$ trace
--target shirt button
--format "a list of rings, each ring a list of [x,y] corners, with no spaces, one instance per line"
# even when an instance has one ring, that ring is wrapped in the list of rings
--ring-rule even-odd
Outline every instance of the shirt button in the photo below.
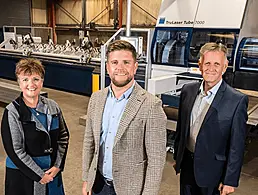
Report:
[[[108,147],[105,148],[108,149]]]
[[[109,133],[111,133],[110,131]]]

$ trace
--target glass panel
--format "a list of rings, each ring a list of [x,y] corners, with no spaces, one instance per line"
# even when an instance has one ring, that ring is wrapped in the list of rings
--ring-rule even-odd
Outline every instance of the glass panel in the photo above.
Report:
[[[246,39],[245,43],[243,47],[244,48],[240,48],[240,57],[241,62],[240,63],[240,67],[258,68],[258,39],[256,38],[249,38],[247,39]]]
[[[193,33],[193,34],[190,46],[189,58],[189,62],[192,63],[197,63],[199,59],[200,55],[199,52],[201,48],[205,43],[209,42],[213,42],[222,43],[227,46],[228,50],[228,56],[229,64],[231,64],[232,66],[233,61],[232,57],[235,40],[237,39],[238,35],[236,32],[215,31],[199,31],[195,30]]]
[[[163,64],[186,65],[185,64],[185,47],[189,32],[188,31],[178,30],[157,30],[157,31],[153,53],[153,58],[154,62],[152,63]]]

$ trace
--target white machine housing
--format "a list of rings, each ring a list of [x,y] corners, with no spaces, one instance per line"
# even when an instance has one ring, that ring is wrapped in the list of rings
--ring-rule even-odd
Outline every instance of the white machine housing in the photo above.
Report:
[[[258,33],[258,22],[257,24],[258,13],[256,9],[258,6],[258,1],[254,0],[193,0],[162,0],[161,7],[157,21],[152,43],[151,56],[151,72],[149,76],[150,81],[154,86],[148,85],[148,91],[154,94],[160,94],[159,85],[161,89],[166,85],[169,77],[174,82],[170,84],[169,94],[173,91],[178,91],[177,84],[181,78],[191,80],[195,79],[202,80],[198,68],[199,51],[202,45],[208,42],[219,42],[225,44],[228,48],[229,52],[228,56],[229,64],[228,73],[224,75],[231,85],[234,83],[234,72],[241,69],[238,64],[237,52],[242,38],[252,36]],[[258,73],[258,67],[253,70]]]

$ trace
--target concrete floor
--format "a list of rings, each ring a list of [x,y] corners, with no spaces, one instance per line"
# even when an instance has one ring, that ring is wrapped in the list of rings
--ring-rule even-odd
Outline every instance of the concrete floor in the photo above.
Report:
[[[81,178],[81,162],[82,146],[84,130],[84,126],[79,125],[79,117],[80,117],[86,114],[86,110],[89,98],[85,96],[78,95],[46,88],[43,90],[48,92],[50,98],[54,99],[58,103],[62,110],[67,124],[69,128],[70,132],[70,143],[69,148],[64,174],[63,173],[64,178],[65,190],[67,195],[80,195],[82,183]],[[249,156],[249,157],[245,162],[241,176],[240,186],[239,187],[234,194],[237,195],[258,195],[258,155],[256,149],[258,145],[258,140],[253,140],[251,144],[255,145],[248,148],[253,148],[256,152]],[[160,195],[179,195],[179,176],[176,176],[174,171],[172,167],[172,157],[170,153],[168,153],[160,190]],[[2,142],[0,140],[0,195],[3,191],[5,162],[5,154],[3,150]],[[5,105],[0,105],[0,115],[2,116],[3,111]]]

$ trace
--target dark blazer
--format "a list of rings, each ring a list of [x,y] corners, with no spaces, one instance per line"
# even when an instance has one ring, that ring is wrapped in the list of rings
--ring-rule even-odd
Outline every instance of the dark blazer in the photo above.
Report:
[[[205,117],[196,140],[196,143],[194,155],[194,175],[198,186],[203,187],[213,187],[217,185],[221,182],[225,185],[237,187],[240,175],[243,158],[246,134],[246,128],[248,100],[247,96],[235,90],[223,81]],[[183,87],[180,98],[179,114],[178,119],[176,132],[175,149],[174,159],[176,160],[176,173],[180,172],[181,165],[190,129],[190,118],[192,109],[200,87],[200,83],[191,83]]]

